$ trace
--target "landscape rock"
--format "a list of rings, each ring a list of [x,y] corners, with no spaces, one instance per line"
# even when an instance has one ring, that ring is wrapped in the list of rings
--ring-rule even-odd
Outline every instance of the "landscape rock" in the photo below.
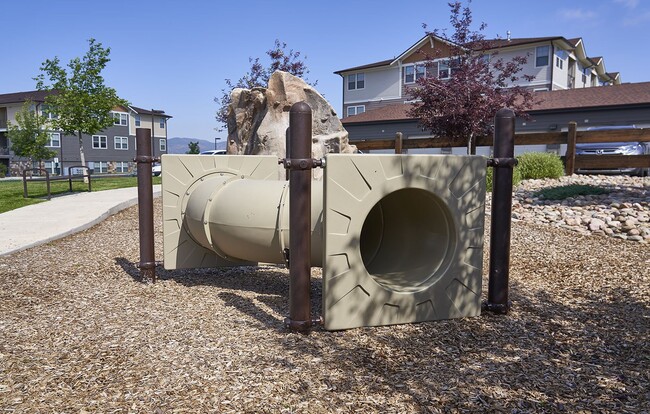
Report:
[[[650,179],[638,177],[593,175],[575,175],[558,179],[524,180],[513,191],[512,217],[516,220],[554,226],[582,234],[606,236],[633,242],[650,243]],[[547,200],[540,198],[537,192],[544,188],[562,186],[571,184],[593,185],[606,189],[609,193],[598,195],[578,196],[561,200]],[[487,209],[489,212],[490,204],[488,200]]]
[[[335,111],[320,93],[301,79],[286,72],[277,71],[272,74],[267,88],[234,89],[231,94],[231,102],[228,109],[228,142],[227,153],[235,155],[275,155],[283,159],[286,154],[286,135],[289,124],[289,112],[293,104],[302,101],[306,102],[312,109],[312,157],[318,159],[329,153],[356,153],[356,147],[349,144],[348,135]],[[321,169],[314,169],[314,177],[318,179],[322,174]]]

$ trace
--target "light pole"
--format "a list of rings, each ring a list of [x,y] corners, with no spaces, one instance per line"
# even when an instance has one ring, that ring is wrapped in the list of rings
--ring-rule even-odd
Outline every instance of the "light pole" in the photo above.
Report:
[[[222,138],[217,137],[215,138],[214,139],[214,149],[217,150],[217,141],[218,141]]]

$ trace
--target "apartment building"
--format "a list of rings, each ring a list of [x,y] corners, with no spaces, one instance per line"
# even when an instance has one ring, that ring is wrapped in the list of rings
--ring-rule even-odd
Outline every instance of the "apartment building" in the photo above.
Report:
[[[86,165],[96,174],[109,173],[133,173],[137,167],[133,161],[136,153],[135,128],[149,128],[152,132],[152,153],[156,156],[167,153],[167,122],[172,117],[161,110],[145,109],[133,106],[118,106],[111,111],[114,121],[112,126],[95,135],[82,135]],[[24,169],[32,167],[26,159],[18,157],[11,151],[11,143],[7,136],[9,122],[15,124],[15,115],[27,101],[34,103],[34,110],[50,119],[54,116],[45,105],[46,91],[27,91],[0,95],[0,163],[6,167],[10,175],[20,175]],[[48,147],[56,152],[56,157],[45,161],[44,166],[51,174],[66,174],[71,166],[80,165],[79,140],[77,136],[64,135],[61,131],[48,131],[50,137]]]
[[[386,106],[401,103],[411,103],[408,88],[414,85],[419,78],[429,75],[447,78],[453,75],[449,65],[450,53],[449,41],[433,35],[426,35],[395,58],[340,70],[335,72],[343,78],[343,118]],[[520,79],[516,84],[537,91],[550,91],[621,84],[619,73],[607,72],[603,57],[588,57],[582,38],[568,39],[560,36],[550,37],[493,39],[488,40],[490,47],[485,53],[489,58],[496,56],[507,61],[516,56],[527,56],[527,62],[522,69]],[[424,56],[441,56],[435,59],[432,66],[425,66]],[[526,80],[523,75],[531,76],[532,80]]]

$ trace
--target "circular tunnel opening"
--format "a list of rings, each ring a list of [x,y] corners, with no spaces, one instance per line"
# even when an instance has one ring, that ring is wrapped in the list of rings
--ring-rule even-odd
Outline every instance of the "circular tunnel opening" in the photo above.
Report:
[[[401,292],[416,291],[433,284],[448,266],[450,258],[455,248],[457,236],[450,211],[441,199],[430,192],[414,188],[406,188],[391,193],[381,199],[371,210],[365,219],[360,237],[360,248],[362,260],[368,272],[376,282],[388,289]]]

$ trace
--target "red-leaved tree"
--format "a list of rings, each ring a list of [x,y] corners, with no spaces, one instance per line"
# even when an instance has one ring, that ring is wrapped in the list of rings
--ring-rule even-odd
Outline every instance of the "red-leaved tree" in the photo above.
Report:
[[[226,87],[221,90],[221,96],[213,99],[219,106],[216,115],[216,119],[223,124],[227,124],[228,114],[228,106],[230,102],[230,95],[233,89],[238,88],[252,89],[254,87],[267,87],[269,79],[274,72],[278,70],[287,72],[295,76],[302,78],[307,75],[309,71],[304,60],[301,57],[301,53],[292,49],[287,50],[287,44],[276,39],[273,49],[267,50],[266,55],[271,59],[266,67],[260,62],[260,58],[248,58],[251,65],[251,69],[234,84],[230,79],[225,79]],[[304,79],[308,84],[315,86],[317,82],[311,83]]]
[[[521,77],[528,81],[533,78],[520,73],[527,60],[527,56],[517,56],[507,60],[500,58],[494,44],[486,39],[482,32],[486,26],[483,22],[478,31],[471,30],[472,16],[469,6],[463,8],[460,1],[450,3],[450,21],[454,33],[449,37],[445,32],[427,31],[428,35],[444,39],[449,46],[449,50],[434,49],[434,53],[424,55],[426,74],[418,79],[415,87],[410,89],[410,94],[416,102],[410,111],[410,115],[419,119],[422,127],[431,131],[434,136],[456,140],[463,140],[467,143],[468,153],[474,153],[474,141],[476,137],[489,135],[492,131],[493,118],[499,109],[506,107],[514,110],[517,115],[526,117],[525,111],[533,105],[533,92],[515,84]],[[441,61],[443,66],[438,66]]]

